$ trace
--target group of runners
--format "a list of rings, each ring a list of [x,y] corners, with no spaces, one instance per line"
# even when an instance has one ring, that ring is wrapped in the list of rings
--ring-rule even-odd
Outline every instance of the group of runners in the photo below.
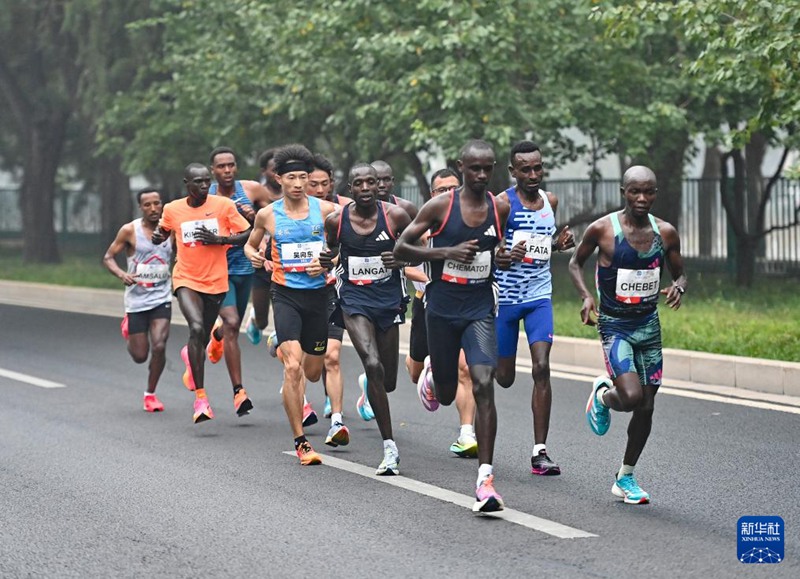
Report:
[[[351,436],[343,418],[343,384],[339,358],[345,329],[363,365],[357,411],[362,420],[376,420],[384,449],[376,475],[399,475],[401,455],[393,434],[389,396],[397,387],[400,333],[408,302],[407,279],[414,287],[409,353],[405,361],[423,407],[429,411],[456,402],[460,431],[450,450],[461,457],[478,457],[475,512],[502,511],[505,503],[494,487],[493,456],[497,427],[494,381],[508,389],[514,382],[520,324],[524,325],[532,363],[533,475],[560,475],[560,466],[548,456],[547,439],[552,401],[549,360],[553,337],[551,254],[576,247],[572,231],[556,227],[557,196],[540,189],[545,172],[540,148],[529,140],[518,143],[510,150],[508,169],[516,184],[496,196],[487,189],[497,160],[490,144],[472,139],[461,149],[456,168],[437,171],[431,179],[431,199],[420,208],[393,194],[393,169],[384,161],[356,164],[347,172],[347,198],[334,193],[334,170],[329,161],[300,145],[289,145],[261,154],[261,182],[238,180],[234,151],[221,146],[210,153],[209,166],[194,162],[184,169],[186,196],[162,206],[159,191],[144,188],[137,196],[142,217],[122,227],[104,256],[104,265],[126,285],[122,332],[135,363],[149,362],[149,376],[143,403],[145,412],[163,411],[155,390],[164,366],[173,294],[188,324],[189,341],[181,350],[185,386],[195,394],[193,417],[195,424],[215,418],[205,388],[204,364],[225,359],[232,386],[234,413],[245,417],[254,407],[243,385],[239,333],[242,326],[249,341],[258,345],[267,329],[271,302],[274,331],[266,339],[269,351],[283,363],[282,399],[301,466],[322,463],[306,436],[304,429],[319,420],[305,394],[307,382],[323,381],[326,397],[324,417],[331,419],[325,445],[347,446]],[[679,308],[686,286],[678,235],[673,226],[649,214],[657,193],[655,174],[644,166],[632,166],[621,182],[624,207],[590,224],[570,261],[569,272],[582,300],[582,322],[598,326],[609,374],[594,381],[585,412],[593,433],[606,434],[612,410],[632,413],[622,465],[615,475],[612,492],[628,503],[650,502],[632,475],[650,432],[654,401],[662,372],[658,299],[664,293],[668,307]],[[583,266],[596,251],[599,306],[584,282]],[[660,289],[661,264],[668,267],[672,283]],[[114,257],[125,252],[128,268],[120,269]]]

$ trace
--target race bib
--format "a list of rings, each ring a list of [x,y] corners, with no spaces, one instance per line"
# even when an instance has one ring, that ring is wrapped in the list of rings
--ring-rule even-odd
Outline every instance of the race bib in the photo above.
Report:
[[[350,282],[357,285],[368,285],[389,278],[392,274],[391,270],[387,270],[384,265],[380,256],[370,256],[364,257],[348,256],[348,277]]]
[[[317,258],[323,249],[323,241],[313,241],[315,242],[297,243],[283,243],[281,246],[281,261],[285,272],[292,273],[298,273],[305,272],[307,266],[316,258]]]
[[[448,259],[444,261],[442,280],[452,283],[461,284],[470,284],[483,283],[489,280],[491,272],[491,251],[483,251],[476,254],[472,262],[467,264]]]
[[[216,235],[220,235],[220,230],[219,223],[217,218],[193,221],[189,221],[181,223],[181,240],[184,245],[195,247],[197,240],[197,233],[201,227],[204,227]]]
[[[135,273],[137,284],[144,287],[151,287],[162,284],[169,280],[170,274],[168,265],[163,263],[137,263]]]
[[[642,270],[617,269],[616,300],[623,303],[636,304],[645,301],[652,301],[648,299],[658,295],[659,290],[660,276],[660,267]]]
[[[522,241],[525,241],[526,253],[522,261],[525,263],[541,265],[546,264],[551,258],[552,245],[553,241],[551,236],[544,234],[538,234],[530,231],[518,230],[514,230],[512,238],[512,248]]]

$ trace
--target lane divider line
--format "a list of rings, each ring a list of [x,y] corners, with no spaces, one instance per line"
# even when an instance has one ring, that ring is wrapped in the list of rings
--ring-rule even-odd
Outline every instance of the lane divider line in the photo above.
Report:
[[[377,476],[372,468],[324,454],[322,454],[323,464],[334,468],[397,487],[445,502],[451,503],[471,511],[475,498],[461,494],[403,476]],[[487,513],[483,515],[503,520],[562,539],[590,538],[597,537],[597,535],[553,521],[511,509],[507,508],[502,511],[494,513]],[[285,451],[284,454],[295,457],[295,452]]]
[[[19,382],[26,383],[38,387],[51,389],[54,388],[66,388],[65,384],[54,382],[17,372],[1,368],[0,369],[0,376]]]

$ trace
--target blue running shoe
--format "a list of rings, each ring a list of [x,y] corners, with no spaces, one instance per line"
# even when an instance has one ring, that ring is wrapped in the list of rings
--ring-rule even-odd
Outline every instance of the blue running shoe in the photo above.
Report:
[[[615,480],[611,490],[613,495],[623,499],[625,504],[648,504],[650,500],[650,495],[640,487],[632,474],[627,474]]]
[[[607,376],[598,376],[594,381],[589,399],[587,400],[586,413],[587,421],[592,431],[599,436],[605,435],[610,426],[610,412],[609,408],[602,405],[597,401],[597,393],[600,388],[610,388],[612,384]]]
[[[367,391],[367,379],[366,375],[362,373],[358,378],[359,387],[362,389],[362,393],[357,402],[357,412],[364,421],[369,421],[375,418],[374,413],[369,402]]]
[[[263,332],[256,324],[255,319],[255,315],[253,307],[251,307],[249,313],[248,320],[245,329],[245,333],[249,341],[254,345],[258,345],[261,341]]]
[[[324,418],[331,418],[332,414],[332,409],[331,402],[330,398],[326,395],[325,402],[323,413]]]

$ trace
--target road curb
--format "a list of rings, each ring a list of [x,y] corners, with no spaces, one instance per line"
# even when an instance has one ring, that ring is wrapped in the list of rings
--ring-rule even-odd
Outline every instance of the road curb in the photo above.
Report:
[[[775,395],[800,397],[800,363],[687,351],[667,348],[664,352],[664,364],[665,376],[672,380],[716,387],[732,388]],[[116,317],[122,318],[123,291],[0,280],[0,303]],[[580,338],[556,337],[551,352],[551,363],[595,369],[598,374],[605,372],[602,350],[599,341]],[[518,348],[521,359],[528,348],[525,335],[521,333]],[[401,328],[401,339],[408,340],[409,324],[404,324]],[[174,322],[179,324],[183,321],[180,316],[174,316]]]

